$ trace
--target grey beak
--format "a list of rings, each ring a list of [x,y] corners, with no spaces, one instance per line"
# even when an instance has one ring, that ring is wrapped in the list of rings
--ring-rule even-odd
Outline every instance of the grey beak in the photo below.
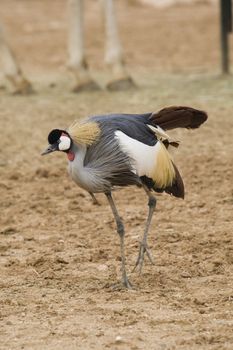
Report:
[[[50,145],[47,147],[48,148],[44,150],[41,154],[41,155],[45,155],[55,151],[57,150],[57,146],[55,143],[54,145]]]

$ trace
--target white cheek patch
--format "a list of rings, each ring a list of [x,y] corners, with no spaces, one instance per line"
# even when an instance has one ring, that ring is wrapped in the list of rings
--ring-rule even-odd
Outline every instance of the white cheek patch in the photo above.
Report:
[[[69,149],[71,145],[71,141],[69,137],[65,136],[61,136],[59,140],[60,140],[59,144],[58,145],[59,150],[61,151],[65,151]]]

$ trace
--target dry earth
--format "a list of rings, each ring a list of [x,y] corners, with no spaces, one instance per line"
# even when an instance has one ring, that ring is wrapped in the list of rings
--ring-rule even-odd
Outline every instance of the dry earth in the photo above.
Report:
[[[127,61],[140,88],[132,91],[113,93],[103,92],[75,95],[70,92],[71,83],[62,65],[65,59],[65,5],[63,1],[22,1],[2,0],[0,10],[17,54],[34,82],[37,93],[28,97],[12,96],[7,89],[0,92],[0,118],[1,122],[0,155],[0,189],[1,193],[0,244],[0,349],[49,349],[125,349],[185,350],[212,349],[233,349],[233,307],[232,272],[233,254],[232,231],[233,187],[232,177],[233,151],[232,131],[233,127],[232,77],[224,79],[218,76],[218,43],[217,8],[208,5],[180,6],[165,10],[153,10],[149,7],[129,6],[122,0],[118,6]],[[73,119],[96,113],[119,112],[142,112],[154,110],[170,104],[186,104],[209,111],[209,121],[201,129],[194,132],[179,130],[172,132],[183,143],[173,156],[184,178],[186,189],[186,200],[177,200],[166,195],[159,195],[157,210],[153,220],[149,243],[154,256],[155,267],[146,262],[142,276],[131,272],[130,277],[135,287],[134,291],[112,290],[111,286],[120,277],[119,242],[112,216],[104,196],[98,195],[101,206],[94,206],[87,194],[72,183],[66,173],[66,160],[63,154],[54,154],[45,158],[39,157],[46,144],[48,130],[55,127],[66,127]],[[146,198],[140,189],[130,188],[114,193],[119,210],[125,221],[127,233],[126,242],[127,266],[129,271],[133,269],[147,211]],[[96,4],[90,1],[87,21],[90,25],[87,38],[93,72],[102,83],[108,75],[97,70],[102,67],[100,47],[102,38],[92,35],[96,30],[94,18]]]

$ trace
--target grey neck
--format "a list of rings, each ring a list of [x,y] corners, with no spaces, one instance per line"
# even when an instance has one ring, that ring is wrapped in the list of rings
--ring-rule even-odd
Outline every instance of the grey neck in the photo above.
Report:
[[[71,147],[70,152],[74,153],[75,157],[75,161],[79,163],[79,165],[82,165],[82,167],[84,163],[84,159],[86,154],[86,146],[82,145],[79,144],[79,145],[73,142]]]

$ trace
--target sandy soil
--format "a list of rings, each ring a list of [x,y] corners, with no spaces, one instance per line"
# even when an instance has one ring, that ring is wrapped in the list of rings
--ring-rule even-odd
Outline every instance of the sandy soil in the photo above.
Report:
[[[217,8],[208,5],[181,6],[166,10],[155,11],[150,8],[128,6],[122,1],[118,2],[127,62],[140,87],[134,91],[111,93],[105,91],[75,95],[69,92],[72,84],[63,66],[65,58],[65,42],[64,1],[2,1],[0,9],[16,51],[35,84],[37,93],[28,97],[12,96],[6,89],[0,92],[0,117],[1,123],[0,158],[0,349],[125,349],[149,349],[162,350],[185,349],[230,350],[233,346],[233,313],[232,268],[233,258],[232,225],[233,189],[232,177],[233,143],[232,92],[233,78],[223,79],[214,74],[218,70],[217,24]],[[177,200],[166,195],[159,195],[157,210],[153,220],[149,242],[156,263],[153,267],[146,261],[142,276],[131,272],[130,277],[135,289],[131,291],[112,290],[111,286],[120,278],[119,242],[111,212],[103,195],[98,195],[101,206],[94,206],[87,194],[72,183],[66,172],[66,160],[63,154],[54,154],[45,158],[39,157],[46,144],[47,133],[54,127],[66,127],[75,119],[91,114],[120,111],[129,112],[142,112],[154,110],[170,104],[186,104],[209,111],[209,122],[196,132],[177,130],[172,134],[183,143],[173,156],[184,178],[186,189],[186,200]],[[147,200],[141,189],[132,188],[116,192],[114,196],[120,212],[125,221],[127,234],[126,239],[127,267],[130,272],[134,266],[147,212]],[[91,1],[87,18],[91,28],[88,33],[88,44],[93,71],[97,78],[104,81],[107,74],[99,71],[102,52],[90,44],[102,42],[99,36],[93,38],[90,31],[98,24],[93,21],[96,4]],[[34,8],[37,14],[33,19],[29,17]],[[45,23],[51,13],[54,17],[49,23]],[[185,32],[180,30],[181,24],[186,26]],[[50,83],[55,79],[56,85],[51,88]],[[192,74],[197,71],[209,74]],[[18,17],[11,15],[13,9]],[[137,26],[136,32],[131,28]]]

